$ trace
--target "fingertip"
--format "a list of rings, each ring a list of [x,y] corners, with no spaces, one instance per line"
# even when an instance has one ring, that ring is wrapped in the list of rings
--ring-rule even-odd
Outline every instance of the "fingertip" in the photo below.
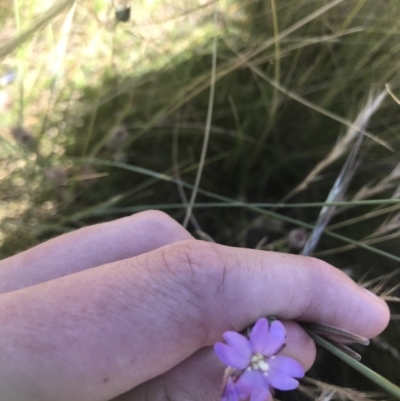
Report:
[[[310,305],[302,316],[301,320],[320,323],[329,325],[344,329],[358,335],[368,338],[373,338],[382,332],[388,325],[390,318],[390,313],[386,302],[359,285],[341,270],[321,260],[313,258],[309,258],[311,265],[311,281],[315,289],[315,295]]]
[[[170,244],[175,242],[193,239],[192,235],[180,224],[165,212],[158,210],[149,210],[134,214],[128,217],[135,228],[135,232],[139,231],[138,227],[140,227],[141,232],[148,242],[151,237],[154,241],[158,241],[157,247],[159,247]]]
[[[372,322],[369,324],[368,329],[365,334],[365,337],[370,338],[375,337],[384,331],[388,325],[390,321],[390,310],[388,304],[381,298],[377,295],[371,291],[363,287],[361,287],[364,292],[368,297],[368,302],[371,306],[371,318]]]

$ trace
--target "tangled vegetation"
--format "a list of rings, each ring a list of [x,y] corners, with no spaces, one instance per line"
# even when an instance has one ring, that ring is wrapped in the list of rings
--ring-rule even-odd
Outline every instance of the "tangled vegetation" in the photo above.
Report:
[[[400,319],[398,282],[400,222],[400,92],[398,71],[400,66],[400,3],[396,0],[285,0],[155,1],[139,0],[132,5],[130,22],[116,23],[112,4],[101,0],[66,0],[53,3],[29,0],[0,1],[0,57],[0,227],[1,257],[9,256],[59,234],[150,208],[165,210],[181,223],[190,215],[188,228],[199,238],[229,245],[295,253],[301,252],[313,227],[322,229],[311,254],[333,264],[390,302],[392,321],[387,331],[367,348],[357,349],[366,365],[399,386],[398,366],[400,359]],[[318,361],[296,398],[368,400],[381,389],[322,349]],[[335,197],[331,192],[347,160],[351,160]],[[193,213],[187,213],[192,196]],[[203,148],[205,134],[210,138]]]

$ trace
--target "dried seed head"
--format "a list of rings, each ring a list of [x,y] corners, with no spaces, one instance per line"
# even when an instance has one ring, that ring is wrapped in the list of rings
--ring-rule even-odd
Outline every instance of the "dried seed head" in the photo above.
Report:
[[[305,245],[308,238],[308,234],[306,230],[302,228],[299,228],[291,230],[288,236],[288,242],[290,247],[297,250],[301,250],[304,246]]]
[[[126,163],[128,161],[128,157],[126,153],[127,152],[120,151],[118,151],[114,153],[112,157],[112,160],[119,163]]]
[[[116,20],[120,22],[128,22],[130,19],[131,4],[130,0],[114,0],[114,4],[115,14]]]
[[[129,133],[126,128],[122,126],[118,126],[111,132],[108,140],[106,145],[108,149],[116,151],[120,149],[126,144],[129,137]]]
[[[44,175],[46,179],[52,186],[57,187],[61,186],[67,183],[67,173],[65,170],[58,166],[54,166],[49,168],[44,172]]]
[[[30,131],[25,128],[21,126],[15,126],[11,128],[11,133],[14,138],[20,145],[28,148],[32,148],[33,147],[35,143],[35,139],[33,135]]]

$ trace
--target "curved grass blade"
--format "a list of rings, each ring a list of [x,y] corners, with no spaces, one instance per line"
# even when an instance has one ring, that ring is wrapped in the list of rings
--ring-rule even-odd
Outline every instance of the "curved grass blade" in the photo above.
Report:
[[[29,27],[19,35],[13,39],[9,41],[3,46],[0,47],[0,58],[2,58],[13,52],[15,50],[21,45],[29,39],[39,30],[43,28],[49,24],[53,19],[65,10],[70,7],[74,4],[76,0],[58,0],[46,11],[34,20],[30,27]]]
[[[310,330],[306,327],[302,325],[303,327],[313,340],[319,345],[323,347],[355,369],[360,373],[388,392],[395,397],[400,400],[400,388],[382,376],[372,370],[358,361],[354,359],[321,337],[315,334]]]
[[[360,131],[355,131],[354,127],[349,128],[344,138],[355,138],[355,142],[335,182],[328,195],[327,202],[333,202],[342,200],[349,184],[356,171],[358,160],[358,156],[363,139],[361,130],[366,128],[372,115],[375,113],[382,103],[386,96],[386,92],[382,91],[381,93],[373,98],[371,96],[353,124],[360,127]],[[335,211],[335,207],[329,206],[324,206],[321,210],[314,228],[305,245],[302,252],[303,255],[311,255],[318,243],[324,230],[334,215]]]
[[[350,348],[346,345],[341,343],[330,340],[328,341],[334,346],[348,355],[352,358],[357,361],[361,361],[361,355],[356,352]]]
[[[343,329],[328,325],[315,323],[308,323],[304,325],[316,334],[328,338],[332,337],[335,342],[339,342],[343,341],[353,343],[358,343],[366,346],[370,343],[368,339],[359,335],[355,334]]]

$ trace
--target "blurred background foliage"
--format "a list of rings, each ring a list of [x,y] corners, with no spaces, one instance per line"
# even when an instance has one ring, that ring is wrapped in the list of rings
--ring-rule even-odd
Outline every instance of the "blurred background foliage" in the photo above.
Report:
[[[197,171],[205,128],[209,98],[213,37],[218,39],[215,91],[209,145],[199,188],[227,198],[224,202],[268,203],[287,202],[294,206],[271,209],[275,215],[265,216],[248,207],[222,207],[202,205],[219,200],[199,192],[189,227],[199,237],[227,245],[299,253],[309,232],[300,225],[281,221],[280,215],[313,225],[321,207],[296,207],[295,203],[324,202],[355,140],[341,141],[369,98],[386,89],[390,92],[369,122],[357,169],[343,199],[351,203],[337,208],[329,230],[392,254],[390,258],[324,235],[314,254],[343,270],[390,301],[393,319],[388,330],[365,351],[358,349],[366,364],[400,386],[397,368],[400,358],[398,291],[400,204],[395,201],[400,198],[399,127],[400,7],[398,0],[276,0],[219,0],[217,24],[213,24],[214,2],[199,0],[134,0],[129,23],[116,23],[111,3],[104,0],[68,2],[68,7],[41,21],[40,29],[29,30],[53,3],[33,0],[0,0],[0,53],[3,57],[0,69],[0,256],[5,258],[59,234],[149,208],[161,208],[182,223],[191,191],[166,178],[171,176],[193,185]],[[341,362],[321,351],[318,363],[309,376],[337,385],[367,391],[378,389]],[[318,384],[316,397],[367,399],[367,394]],[[325,166],[295,191],[317,164],[325,161]],[[380,198],[383,204],[357,205],[352,202]]]

